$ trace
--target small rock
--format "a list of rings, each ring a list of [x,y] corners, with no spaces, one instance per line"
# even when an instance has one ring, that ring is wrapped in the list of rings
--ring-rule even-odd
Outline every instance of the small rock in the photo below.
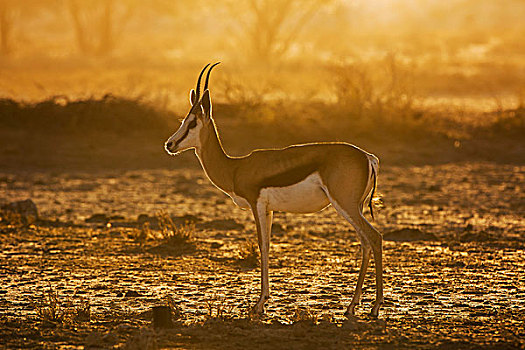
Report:
[[[491,240],[491,236],[487,233],[482,231],[480,232],[466,232],[462,233],[459,237],[459,241],[464,243],[469,242],[486,242]]]
[[[435,185],[430,185],[427,189],[432,192],[437,192],[442,190],[442,187],[440,185],[434,184]]]
[[[85,222],[90,223],[106,223],[110,220],[109,219],[105,214],[101,213],[96,213],[98,214],[94,214],[85,220]]]
[[[140,297],[141,295],[141,294],[135,291],[127,291],[125,295],[126,298],[136,297]]]
[[[172,314],[170,308],[167,306],[157,306],[152,308],[152,312],[153,316],[152,319],[153,327],[156,328],[171,328],[173,327]]]
[[[148,225],[150,229],[158,229],[159,227],[159,221],[157,217],[146,215],[148,214],[140,214],[137,219],[137,224],[140,226]]]
[[[146,222],[149,222],[152,218],[150,217],[146,214],[140,214],[137,219],[137,223],[142,224]]]
[[[452,261],[448,263],[447,262],[446,266],[452,268],[457,267],[461,268],[466,267],[466,266],[465,262],[461,261]]]
[[[223,246],[224,244],[225,243],[213,242],[211,244],[211,248],[213,249],[217,249]]]
[[[34,202],[30,199],[25,200],[12,202],[5,205],[0,208],[4,211],[14,212],[18,214],[28,223],[36,221],[38,218],[38,211],[36,206]]]

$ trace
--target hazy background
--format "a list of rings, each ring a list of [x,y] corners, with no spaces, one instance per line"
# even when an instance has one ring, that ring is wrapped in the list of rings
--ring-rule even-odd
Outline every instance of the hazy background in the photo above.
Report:
[[[245,95],[263,94],[267,97],[279,97],[281,93],[289,97],[330,99],[339,96],[335,88],[338,75],[333,69],[343,66],[356,66],[366,75],[389,79],[388,68],[393,62],[405,73],[402,79],[409,80],[411,94],[427,99],[452,98],[456,104],[462,104],[458,97],[472,98],[485,97],[491,100],[482,106],[473,103],[472,108],[494,108],[496,102],[517,103],[523,99],[525,48],[525,2],[520,0],[420,0],[328,1],[312,0],[212,1],[128,0],[1,0],[0,5],[1,69],[0,92],[4,97],[31,100],[58,94],[78,96],[111,92],[126,95],[144,95],[178,100],[192,84],[198,69],[209,61],[223,61],[222,71],[215,79],[214,88],[221,98],[241,98],[227,93],[228,88],[252,90]]]
[[[217,120],[230,151],[239,155],[256,147],[284,145],[313,140],[338,140],[354,142],[382,155],[396,145],[413,149],[417,138],[427,140],[427,146],[435,149],[445,145],[457,150],[475,140],[461,157],[445,157],[443,161],[466,159],[477,154],[483,156],[496,145],[513,154],[507,161],[515,161],[523,149],[525,85],[525,2],[521,0],[373,0],[304,0],[203,1],[139,0],[0,0],[0,97],[4,98],[0,115],[4,125],[12,126],[26,120],[21,128],[39,133],[51,126],[64,125],[67,132],[83,129],[107,130],[109,124],[121,124],[128,132],[153,128],[156,120],[159,132],[146,143],[155,142],[168,136],[188,109],[187,95],[204,63],[223,61],[214,73],[211,85]],[[228,137],[240,134],[242,127],[260,132],[241,140]],[[488,160],[501,160],[499,150],[492,152]],[[420,159],[430,159],[428,154],[422,154]],[[141,106],[151,108],[145,114]]]
[[[95,348],[251,348],[255,344],[272,349],[309,348],[361,348],[525,349],[525,127],[525,0],[254,0],[250,1],[104,0],[0,0],[0,341],[7,348],[78,347]],[[311,216],[275,212],[270,263],[272,295],[264,321],[249,322],[247,309],[256,302],[259,289],[256,232],[251,213],[240,209],[209,183],[192,151],[173,158],[164,151],[164,144],[189,110],[188,94],[204,64],[222,61],[211,77],[212,110],[226,151],[231,155],[244,155],[256,148],[277,147],[312,141],[347,141],[379,156],[380,162],[374,224],[384,237],[385,302],[377,321],[366,316],[374,299],[374,268],[369,268],[356,318],[343,319],[359,269],[359,242],[333,207]],[[151,330],[152,306],[167,305],[178,319],[173,330],[158,332]]]

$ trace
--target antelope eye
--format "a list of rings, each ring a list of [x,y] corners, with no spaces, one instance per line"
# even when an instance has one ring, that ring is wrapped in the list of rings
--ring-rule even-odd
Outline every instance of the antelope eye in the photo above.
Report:
[[[195,127],[196,127],[197,123],[196,118],[195,118],[188,124],[188,128],[191,129]]]

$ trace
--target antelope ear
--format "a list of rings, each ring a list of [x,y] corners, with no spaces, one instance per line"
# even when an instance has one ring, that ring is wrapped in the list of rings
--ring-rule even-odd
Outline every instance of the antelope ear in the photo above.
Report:
[[[192,107],[196,102],[196,93],[194,89],[191,89],[190,94],[190,103]]]
[[[201,102],[204,112],[204,113],[207,118],[211,117],[212,111],[212,106],[210,94],[209,90],[205,90]]]

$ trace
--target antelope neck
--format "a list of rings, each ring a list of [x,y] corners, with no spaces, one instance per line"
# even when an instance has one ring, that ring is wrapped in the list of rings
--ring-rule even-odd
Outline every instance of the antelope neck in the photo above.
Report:
[[[212,119],[209,126],[204,126],[210,128],[210,131],[206,136],[201,139],[201,145],[196,150],[196,154],[204,171],[211,182],[225,192],[231,192],[233,189],[233,185],[234,159],[230,158],[225,152],[220,141],[215,124]]]

